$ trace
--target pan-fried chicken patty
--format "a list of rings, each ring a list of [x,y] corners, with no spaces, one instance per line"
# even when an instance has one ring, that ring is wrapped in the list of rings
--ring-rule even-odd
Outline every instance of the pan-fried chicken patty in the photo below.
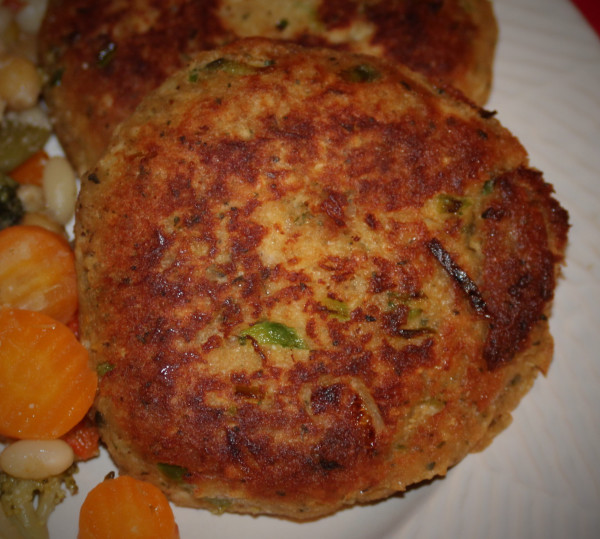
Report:
[[[68,155],[80,173],[90,169],[104,150],[116,125],[131,113],[144,95],[157,86],[170,74],[185,65],[192,53],[222,45],[238,37],[259,36],[297,41],[306,45],[323,45],[386,57],[405,63],[412,68],[456,86],[479,104],[484,104],[490,90],[497,26],[489,0],[326,0],[138,0],[134,2],[75,0],[50,0],[47,15],[40,33],[41,60],[49,78],[45,91],[57,134]]]
[[[298,519],[315,518],[351,504],[382,498],[420,481],[442,475],[469,452],[483,447],[510,420],[510,412],[551,361],[552,343],[547,320],[567,236],[568,218],[539,171],[529,168],[525,149],[493,116],[458,96],[448,95],[408,69],[370,57],[253,38],[198,55],[188,67],[171,77],[120,126],[106,154],[83,180],[75,227],[82,338],[101,374],[96,408],[103,438],[116,463],[127,473],[155,482],[178,504],[228,511],[274,514]]]

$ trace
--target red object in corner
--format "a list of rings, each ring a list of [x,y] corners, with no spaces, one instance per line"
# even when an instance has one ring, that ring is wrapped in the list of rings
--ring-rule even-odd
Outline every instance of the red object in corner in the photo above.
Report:
[[[572,0],[573,2],[587,19],[590,24],[594,29],[600,37],[600,0]]]

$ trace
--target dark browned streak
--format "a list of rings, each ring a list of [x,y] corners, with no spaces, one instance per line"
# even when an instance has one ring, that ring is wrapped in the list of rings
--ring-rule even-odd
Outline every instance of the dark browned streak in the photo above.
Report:
[[[427,246],[429,250],[438,261],[453,280],[457,283],[467,296],[471,304],[476,311],[484,317],[489,318],[489,314],[487,306],[477,286],[469,276],[466,271],[459,266],[436,238],[434,238],[427,242]]]

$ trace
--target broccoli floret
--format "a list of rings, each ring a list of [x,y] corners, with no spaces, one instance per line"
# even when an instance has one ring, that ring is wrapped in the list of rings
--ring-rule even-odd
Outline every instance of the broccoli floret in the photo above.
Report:
[[[51,133],[51,126],[45,115],[37,106],[18,113],[13,111],[6,113],[0,122],[0,172],[8,173],[24,162],[39,150],[44,147]]]
[[[21,218],[24,212],[24,210],[20,200],[17,194],[18,183],[13,180],[8,176],[0,172],[0,230],[17,223]]]
[[[48,539],[47,521],[54,508],[67,496],[63,486],[72,494],[77,493],[77,485],[73,476],[78,471],[75,464],[61,474],[41,480],[32,480],[15,478],[3,472],[0,472],[0,507],[8,521],[26,538],[37,539]],[[0,518],[0,532],[2,523]]]

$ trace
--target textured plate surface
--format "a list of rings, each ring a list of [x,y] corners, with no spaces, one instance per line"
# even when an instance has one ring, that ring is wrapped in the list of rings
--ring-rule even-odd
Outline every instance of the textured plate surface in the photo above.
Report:
[[[551,325],[556,342],[555,359],[546,379],[540,378],[514,414],[514,423],[483,453],[471,455],[449,473],[448,477],[373,506],[352,509],[314,523],[297,524],[275,519],[229,515],[215,516],[199,510],[175,509],[182,539],[243,537],[249,539],[266,537],[371,539],[382,538],[411,539],[441,537],[502,539],[539,538],[595,538],[600,536],[600,259],[600,142],[600,41],[577,10],[568,0],[495,0],[495,10],[501,26],[494,87],[488,109],[497,110],[500,121],[514,132],[529,151],[532,165],[544,171],[546,179],[554,185],[561,202],[571,213],[572,227],[564,277],[558,288]],[[104,452],[101,458],[81,466],[78,478],[81,493],[66,500],[53,514],[50,525],[52,539],[75,539],[79,507],[87,491],[115,468]]]

